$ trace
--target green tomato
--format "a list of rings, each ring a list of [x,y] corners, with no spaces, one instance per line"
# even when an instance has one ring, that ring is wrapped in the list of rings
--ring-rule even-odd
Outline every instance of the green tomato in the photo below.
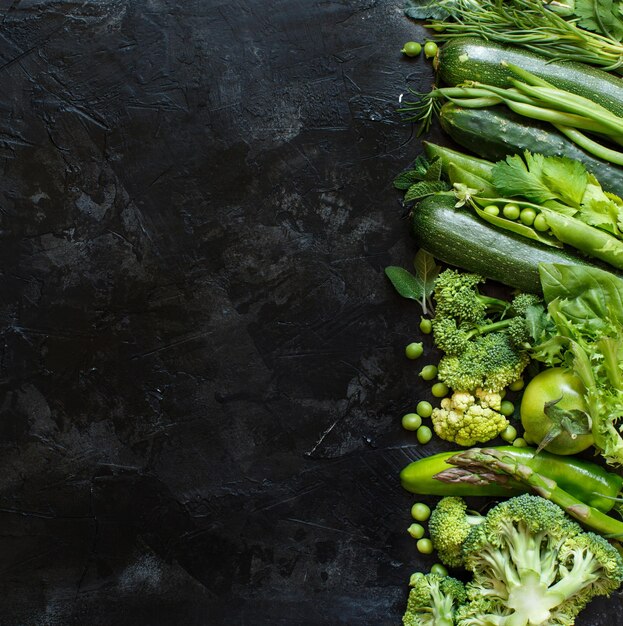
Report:
[[[429,418],[432,414],[433,408],[431,403],[427,401],[419,401],[416,407],[417,414],[424,418]]]
[[[420,427],[422,422],[422,418],[416,413],[407,413],[402,418],[402,425],[405,430],[412,431],[416,431]]]
[[[551,418],[545,414],[545,407],[546,403],[558,401],[555,407],[569,411],[577,410],[587,412],[587,408],[584,398],[586,390],[580,378],[571,371],[557,367],[544,370],[532,379],[525,388],[520,407],[521,422],[530,440],[540,443],[555,425]],[[574,436],[564,430],[545,446],[546,450],[555,454],[565,455],[576,454],[590,447],[593,443],[592,434],[581,434]]]
[[[422,48],[421,44],[416,42],[411,41],[404,44],[402,51],[402,53],[409,57],[414,57],[420,54]]]
[[[426,521],[429,517],[431,513],[430,507],[424,503],[418,502],[413,505],[411,509],[411,514],[414,520],[422,522]]]
[[[420,342],[412,342],[406,346],[405,350],[405,354],[407,358],[413,360],[419,358],[423,353],[423,344]]]

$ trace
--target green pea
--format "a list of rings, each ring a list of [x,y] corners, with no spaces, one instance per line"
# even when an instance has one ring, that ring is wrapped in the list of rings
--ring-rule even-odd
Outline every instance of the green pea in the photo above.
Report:
[[[427,538],[422,538],[417,541],[416,546],[418,551],[423,554],[431,554],[433,551],[433,545],[431,540]]]
[[[438,398],[443,398],[447,396],[449,392],[449,388],[446,384],[442,382],[438,382],[433,385],[431,389],[432,395]]]
[[[517,437],[517,432],[516,428],[511,425],[509,425],[500,435],[503,440],[512,443]]]
[[[411,516],[417,521],[423,522],[427,520],[430,516],[431,512],[430,507],[424,503],[418,502],[411,507]]]
[[[421,43],[411,41],[406,43],[405,43],[402,49],[402,53],[409,57],[414,57],[419,55],[422,49]]]
[[[419,401],[416,407],[416,412],[423,418],[429,418],[432,414],[433,409],[432,404],[426,401]]]
[[[402,418],[402,425],[405,430],[412,431],[416,431],[420,427],[422,422],[422,418],[418,414],[414,413],[407,413]]]
[[[417,431],[416,434],[417,439],[420,444],[427,444],[432,438],[432,432],[430,428],[426,426],[420,426]]]
[[[424,535],[425,531],[424,527],[416,523],[412,523],[406,531],[415,539],[421,539]]]
[[[424,53],[426,57],[427,58],[431,58],[435,56],[437,54],[438,50],[438,45],[433,41],[427,41],[424,45]]]
[[[487,214],[495,216],[499,215],[499,208],[495,205],[488,205],[482,210]]]
[[[448,575],[448,571],[446,567],[440,563],[435,563],[435,564],[431,566],[430,572],[437,575],[442,576],[446,576]]]
[[[505,416],[511,416],[514,412],[514,404],[508,400],[504,400],[501,404],[500,413]]]
[[[513,441],[512,446],[520,448],[527,447],[527,442],[522,438],[518,438]]]
[[[419,374],[423,380],[428,381],[433,380],[437,376],[438,370],[437,366],[430,364],[423,367]]]
[[[424,351],[422,342],[412,342],[406,346],[405,350],[405,354],[407,358],[413,360],[418,358],[422,355]]]
[[[515,381],[508,386],[509,390],[514,391],[518,391],[524,388],[524,380],[520,378]]]
[[[530,226],[532,225],[536,217],[536,211],[533,209],[528,207],[521,210],[519,218],[521,222],[525,225]]]
[[[426,318],[422,318],[419,327],[421,331],[425,334],[430,334],[432,331],[432,323],[430,319]]]
[[[503,208],[503,215],[508,219],[513,220],[517,220],[520,215],[520,210],[519,206],[513,203],[507,203]]]
[[[534,220],[533,226],[537,231],[544,232],[548,230],[549,226],[546,219],[543,214],[539,213]]]

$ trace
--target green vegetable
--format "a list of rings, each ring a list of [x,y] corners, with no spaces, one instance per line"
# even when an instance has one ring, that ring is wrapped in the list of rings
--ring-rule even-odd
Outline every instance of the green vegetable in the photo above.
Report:
[[[507,419],[499,412],[500,406],[500,394],[486,393],[478,389],[475,396],[465,391],[454,392],[451,398],[444,398],[439,408],[434,408],[431,417],[435,433],[442,439],[464,446],[468,446],[489,441],[505,430],[509,423]]]
[[[605,190],[612,192],[620,196],[623,192],[623,171],[620,167],[599,159],[584,151],[549,124],[519,116],[506,108],[499,106],[483,109],[466,109],[449,102],[441,107],[439,114],[440,123],[444,131],[457,143],[480,157],[477,161],[480,172],[492,167],[492,163],[526,150],[548,156],[564,156],[582,162],[589,172],[598,177]],[[425,141],[424,146],[427,154],[437,154]],[[453,157],[458,167],[464,167],[464,163]],[[444,162],[444,170],[447,176],[447,169]],[[469,158],[463,155],[465,162]]]
[[[439,575],[440,576],[448,576],[448,571],[446,567],[445,567],[440,563],[436,563],[432,565],[430,569],[430,573]]]
[[[411,510],[411,516],[417,521],[426,521],[429,517],[431,513],[430,507],[424,503],[419,503],[419,502],[412,505]]]
[[[424,46],[424,52],[426,57],[429,58],[435,57],[438,51],[438,44],[433,41],[427,41]]]
[[[443,564],[450,567],[457,568],[463,565],[463,545],[473,527],[482,523],[484,517],[476,513],[472,514],[467,512],[467,506],[463,498],[450,496],[442,498],[432,512],[429,523],[429,531],[434,548]]]
[[[430,334],[432,331],[432,323],[430,319],[426,318],[422,318],[420,322],[419,327],[422,333],[426,334]]]
[[[526,440],[522,438],[517,438],[513,441],[512,445],[517,448],[523,448],[528,446],[528,444]]]
[[[434,365],[431,364],[424,366],[420,372],[420,376],[423,380],[428,381],[433,380],[437,376],[438,368]]]
[[[514,407],[513,403],[507,400],[506,400],[501,403],[500,411],[503,415],[507,416],[511,416],[514,412]]]
[[[415,57],[419,55],[422,49],[421,44],[416,42],[412,41],[405,43],[402,49],[402,53],[409,57]]]
[[[527,626],[531,624],[573,624],[574,619],[592,598],[603,595],[608,596],[617,589],[623,580],[623,560],[616,549],[603,538],[591,532],[584,532],[578,524],[570,520],[558,506],[541,497],[524,494],[498,504],[488,512],[483,521],[470,531],[463,545],[463,558],[466,569],[474,574],[466,586],[469,600],[457,609],[457,624],[464,626],[483,624],[495,624],[499,626]]]
[[[517,437],[517,429],[513,426],[508,425],[500,434],[500,437],[509,443],[512,443]]]
[[[423,353],[423,346],[422,342],[413,342],[408,344],[405,349],[405,353],[406,357],[412,360],[419,358]]]
[[[433,195],[422,200],[413,211],[412,218],[413,231],[416,243],[419,247],[427,250],[439,260],[522,290],[538,293],[541,289],[538,266],[542,262],[590,265],[589,261],[569,252],[552,248],[499,229],[483,221],[473,213],[455,208],[456,198],[445,195]]]
[[[515,448],[511,446],[497,446],[492,449],[511,456],[523,465],[545,476],[586,504],[605,512],[611,511],[623,487],[623,478],[595,463],[572,456],[559,456],[543,451],[537,455],[534,448]],[[409,492],[421,495],[450,496],[487,496],[496,497],[517,495],[530,489],[525,484],[508,476],[499,483],[465,481],[465,472],[447,462],[457,452],[443,452],[420,459],[409,464],[400,473],[401,484]],[[448,482],[442,482],[434,477],[444,472]]]
[[[416,433],[416,437],[419,443],[423,445],[427,444],[432,438],[432,433],[431,429],[427,426],[420,426]]]
[[[407,530],[407,531],[412,538],[416,539],[420,539],[425,535],[425,530],[423,526],[416,523],[412,523]]]
[[[431,416],[433,408],[431,404],[427,401],[419,401],[416,407],[416,412],[423,418],[428,418]]]
[[[446,384],[442,382],[438,382],[432,386],[431,391],[432,395],[437,398],[443,398],[447,396],[450,390]]]
[[[454,578],[433,573],[425,574],[419,572],[412,575],[410,582],[411,589],[408,598],[406,610],[402,620],[403,626],[454,626],[455,609],[467,599],[463,583]]]
[[[584,399],[586,390],[580,378],[567,369],[556,367],[544,370],[532,379],[526,387],[522,397],[520,412],[522,424],[530,439],[539,444],[539,449],[543,448],[553,453],[565,455],[579,453],[592,445],[591,422]]]
[[[511,73],[500,64],[504,61],[521,67],[556,86],[572,93],[592,99],[617,115],[623,114],[623,98],[618,77],[607,72],[587,65],[583,56],[575,55],[564,61],[565,55],[560,46],[548,44],[548,49],[528,50],[494,41],[494,33],[487,33],[487,40],[476,36],[460,36],[448,41],[439,48],[438,61],[439,76],[445,84],[454,86],[469,80],[488,83],[501,87],[510,87]],[[541,37],[544,29],[540,28],[537,33],[524,33],[524,41],[532,36]],[[607,49],[601,42],[599,43],[598,55]],[[616,52],[615,63],[619,63],[621,51]],[[572,38],[578,31],[572,28],[568,35]],[[483,0],[488,4],[493,3],[488,0]],[[551,55],[556,57],[553,61]]]
[[[403,429],[410,431],[417,431],[420,426],[422,422],[422,418],[418,414],[414,413],[408,413],[403,416],[401,421]]]
[[[506,481],[509,477],[524,484],[530,489],[564,509],[567,513],[581,522],[590,529],[613,538],[623,539],[623,521],[607,515],[595,507],[590,506],[574,495],[560,487],[556,481],[525,464],[515,456],[494,448],[472,448],[453,455],[447,462],[460,468],[458,472],[449,471],[438,474],[436,478],[441,481],[451,481],[461,480],[481,483]]]

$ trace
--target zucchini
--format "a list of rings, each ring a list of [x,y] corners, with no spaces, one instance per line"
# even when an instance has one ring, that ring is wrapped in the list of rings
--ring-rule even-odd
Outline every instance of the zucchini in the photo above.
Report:
[[[483,276],[522,291],[537,293],[541,291],[538,267],[539,263],[577,264],[605,269],[603,265],[591,262],[566,250],[554,249],[507,231],[501,230],[482,220],[470,210],[454,208],[455,197],[447,194],[435,194],[422,199],[413,210],[412,219],[413,232],[417,245],[430,253],[440,261]]]
[[[548,124],[527,119],[510,111],[505,107],[492,107],[484,109],[466,109],[449,102],[442,106],[439,115],[440,124],[443,129],[456,143],[484,159],[495,162],[503,159],[510,154],[520,153],[527,149],[534,153],[539,153],[549,156],[555,155],[564,156],[578,160],[599,180],[605,190],[623,197],[623,168],[603,161],[587,153]]]
[[[504,61],[516,65],[542,78],[558,88],[580,95],[600,104],[618,116],[623,117],[623,83],[620,78],[590,66],[570,61],[552,61],[526,49],[506,46],[474,37],[459,37],[444,44],[439,50],[437,64],[438,73],[444,83],[454,86],[468,80],[503,87],[512,87],[509,79],[514,76],[511,71],[500,64]]]

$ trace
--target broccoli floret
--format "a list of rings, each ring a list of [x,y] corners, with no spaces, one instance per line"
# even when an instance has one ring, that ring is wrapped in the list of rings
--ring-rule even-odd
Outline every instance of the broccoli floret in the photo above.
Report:
[[[484,516],[477,514],[468,514],[466,502],[460,497],[447,496],[441,499],[430,515],[428,526],[431,540],[441,562],[450,567],[459,567],[463,564],[462,547],[471,529],[485,520]]]
[[[443,318],[449,317],[455,319],[459,325],[467,324],[473,326],[483,323],[488,310],[504,311],[508,307],[508,303],[502,300],[483,295],[478,292],[477,286],[484,282],[484,278],[477,274],[461,272],[455,270],[447,269],[440,273],[435,282],[434,292],[436,317]]]
[[[511,300],[511,307],[512,311],[515,315],[525,317],[530,307],[543,307],[543,300],[537,295],[525,293],[519,293]]]
[[[456,443],[462,446],[472,446],[478,443],[484,443],[494,438],[506,428],[509,423],[505,416],[492,408],[491,404],[501,407],[501,395],[490,393],[485,394],[482,389],[477,390],[485,400],[484,404],[468,392],[455,391],[451,397],[442,399],[440,407],[434,408],[431,416],[432,424],[437,435],[444,440]]]
[[[456,319],[445,317],[435,317],[432,321],[433,338],[435,345],[445,353],[449,355],[459,355],[466,351],[470,344],[470,334],[466,331],[458,327]]]
[[[491,509],[482,523],[473,527],[463,544],[463,561],[466,568],[473,573],[473,579],[467,584],[468,602],[458,608],[456,626],[526,626],[539,624],[572,625],[577,615],[594,596],[611,594],[623,582],[623,560],[616,549],[604,539],[590,532],[586,532],[554,503],[539,496],[525,494],[505,501]]]
[[[469,342],[468,348],[460,355],[446,355],[441,358],[438,367],[438,378],[453,389],[472,390],[480,387],[489,391],[498,392],[502,390],[521,376],[530,359],[527,353],[516,348],[508,334],[503,332],[493,332],[485,335],[480,336]]]
[[[418,572],[411,577],[410,585],[412,586],[408,597],[407,608],[402,620],[404,626],[454,626],[455,622],[454,618],[457,607],[466,600],[466,593],[463,583],[453,577],[440,575],[432,573],[426,574]]]

